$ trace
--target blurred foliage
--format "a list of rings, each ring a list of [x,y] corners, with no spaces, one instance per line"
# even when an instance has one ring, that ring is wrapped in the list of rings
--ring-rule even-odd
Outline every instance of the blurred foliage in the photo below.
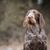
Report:
[[[43,7],[44,6],[39,6],[36,4],[36,0],[0,0],[0,40],[1,42],[5,40],[7,42],[11,42],[11,38],[12,40],[17,39],[19,40],[19,38],[21,42],[24,35],[24,31],[25,32],[24,28],[22,27],[23,19],[27,10],[31,8],[34,8],[40,11],[44,16],[46,23],[46,27],[47,25],[46,29],[46,33],[49,34],[50,32],[50,13],[49,9],[50,11],[49,5],[47,5]],[[47,10],[46,11],[46,9],[47,9]]]

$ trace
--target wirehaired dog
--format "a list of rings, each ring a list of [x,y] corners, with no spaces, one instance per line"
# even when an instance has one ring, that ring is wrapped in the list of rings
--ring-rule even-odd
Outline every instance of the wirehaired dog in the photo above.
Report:
[[[34,9],[29,10],[26,14],[26,15],[24,19],[23,26],[26,27],[25,37],[24,42],[24,46],[23,50],[47,50],[47,40],[46,42],[47,39],[44,28],[45,24],[45,22],[42,14],[38,11]]]

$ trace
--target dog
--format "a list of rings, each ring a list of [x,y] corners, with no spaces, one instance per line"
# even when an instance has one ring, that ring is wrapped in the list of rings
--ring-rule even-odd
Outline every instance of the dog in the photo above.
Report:
[[[47,50],[47,37],[45,33],[44,27],[45,25],[45,21],[43,16],[38,10],[32,9],[30,11],[29,9],[27,13],[26,14],[25,19],[24,17],[23,27],[27,28],[26,29],[24,40],[24,45],[23,50]]]

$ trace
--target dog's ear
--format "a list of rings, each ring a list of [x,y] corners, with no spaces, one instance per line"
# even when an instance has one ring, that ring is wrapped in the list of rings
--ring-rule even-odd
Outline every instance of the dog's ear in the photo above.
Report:
[[[39,25],[42,29],[45,25],[45,21],[42,14],[39,14]]]
[[[40,28],[43,28],[45,24],[45,22],[42,14],[41,13],[37,13],[36,16],[37,23],[39,24]]]
[[[28,18],[26,17],[24,17],[23,23],[23,27],[26,27],[28,23]]]

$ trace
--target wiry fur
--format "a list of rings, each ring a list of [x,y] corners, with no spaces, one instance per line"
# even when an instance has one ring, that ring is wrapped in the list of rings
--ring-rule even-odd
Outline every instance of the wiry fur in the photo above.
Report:
[[[24,42],[24,46],[23,50],[47,50],[47,44],[46,39],[47,41],[46,35],[44,29],[45,22],[43,17],[41,13],[39,11],[32,9],[33,10],[29,10],[26,15],[25,18],[24,23],[23,21],[23,26],[26,27],[26,30]]]

